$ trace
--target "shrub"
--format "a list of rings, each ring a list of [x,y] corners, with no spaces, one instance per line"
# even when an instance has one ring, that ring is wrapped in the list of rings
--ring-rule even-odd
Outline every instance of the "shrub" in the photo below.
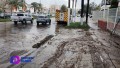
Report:
[[[66,28],[72,28],[77,29],[78,28],[82,29],[87,30],[90,28],[89,25],[84,22],[82,26],[80,22],[72,22],[72,24],[71,22],[69,26],[66,26]]]

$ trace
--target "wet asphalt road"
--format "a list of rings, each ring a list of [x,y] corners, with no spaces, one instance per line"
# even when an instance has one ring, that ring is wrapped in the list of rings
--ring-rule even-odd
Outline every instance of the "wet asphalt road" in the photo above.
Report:
[[[0,60],[0,68],[120,68],[120,38],[117,36],[111,36],[108,32],[100,30],[97,26],[96,28],[96,23],[91,23],[94,21],[90,21],[89,26],[90,24],[91,28],[89,31],[85,31],[81,29],[66,29],[60,26],[59,28],[58,26],[56,31],[56,23],[54,19],[52,19],[52,21],[51,25],[47,25],[45,26],[41,25],[38,27],[37,28],[35,21],[33,25],[28,23],[28,25],[27,26],[20,24],[17,25],[19,26],[14,26],[12,22],[8,23],[5,23],[8,25],[2,24],[0,26],[1,26],[0,36],[0,44],[1,42],[0,49]],[[35,57],[32,61],[31,63],[21,63],[17,65],[13,65],[9,63],[9,57],[14,55],[18,55],[22,57],[27,56]],[[40,40],[43,40],[46,36],[50,36],[48,35],[54,35],[54,37],[47,41],[46,42],[46,43],[37,49],[36,48],[32,48],[33,45],[40,42]],[[57,33],[54,32],[57,31]],[[6,25],[6,30],[5,28]]]
[[[32,25],[29,21],[27,24],[28,25],[23,25],[20,23],[17,24],[19,25],[14,25],[14,23],[12,22],[0,23],[0,59],[3,59],[0,62],[0,64],[4,64],[9,63],[9,60],[10,56],[18,55],[22,55],[26,53],[29,53],[27,54],[25,55],[27,55],[33,52],[35,49],[36,51],[36,48],[32,48],[33,45],[40,42],[40,40],[43,40],[46,36],[51,35],[55,35],[55,33],[56,23],[54,18],[52,18],[51,21],[51,25],[47,24],[48,25],[44,25],[40,24],[38,27],[35,19],[33,24]],[[31,51],[30,53],[27,52]]]
[[[36,26],[36,23],[35,19],[33,24],[32,24],[28,22],[28,24],[27,25],[23,25],[20,23],[17,25],[13,25],[13,22],[7,22],[6,27],[7,27],[6,30],[2,31],[5,32],[0,34],[2,35],[7,35],[3,37],[5,37],[5,42],[8,42],[4,44],[7,45],[12,49],[19,50],[27,49],[26,50],[32,49],[32,47],[31,46],[39,41],[41,40],[39,39],[42,39],[48,35],[55,35],[55,28],[56,24],[53,18],[52,21],[51,25],[47,24],[48,25],[41,25],[41,24],[38,26]]]

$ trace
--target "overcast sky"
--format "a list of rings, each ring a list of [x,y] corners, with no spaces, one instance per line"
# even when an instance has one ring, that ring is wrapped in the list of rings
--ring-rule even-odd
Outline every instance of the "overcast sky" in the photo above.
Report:
[[[31,4],[33,2],[38,2],[39,3],[41,1],[41,2],[43,5],[44,6],[49,8],[50,5],[54,4],[59,5],[63,5],[64,3],[67,7],[68,1],[69,0],[27,0],[25,1],[29,4]],[[90,0],[90,2],[95,2],[96,4],[100,4],[102,0]],[[77,7],[77,9],[80,9],[81,5],[81,0],[78,0]],[[87,2],[87,0],[83,0],[85,1],[86,4]],[[71,0],[71,1],[72,1],[73,0]]]

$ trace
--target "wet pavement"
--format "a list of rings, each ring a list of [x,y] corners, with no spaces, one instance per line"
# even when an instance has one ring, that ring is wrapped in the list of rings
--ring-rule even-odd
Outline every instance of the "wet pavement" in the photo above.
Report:
[[[21,26],[21,24],[20,24],[17,26],[15,26],[11,23],[6,23],[9,24],[8,29],[4,30],[1,29],[0,42],[3,44],[1,45],[0,46],[0,59],[2,59],[2,61],[0,61],[0,68],[120,68],[120,37],[116,36],[111,36],[109,32],[100,30],[97,26],[96,28],[96,23],[94,23],[91,20],[89,24],[91,27],[89,31],[85,31],[81,29],[65,29],[64,26],[62,26],[56,25],[56,23],[54,19],[52,19],[52,25],[42,26],[37,27],[35,22],[33,25],[29,24],[26,26]],[[13,65],[9,63],[9,57],[14,55],[18,55],[22,57],[27,56],[31,56],[35,58],[29,63],[21,63],[17,65]],[[38,48],[32,48],[32,46],[38,43],[39,45],[41,41],[42,40],[46,39],[47,36],[51,36],[50,35],[54,36],[48,39],[50,40],[48,40]],[[7,33],[5,34],[2,33]]]
[[[48,25],[42,25],[36,26],[37,24],[35,20],[34,19],[34,23],[32,24],[28,22],[28,24],[27,25],[23,25],[20,23],[17,24],[19,25],[14,25],[13,22],[6,22],[2,23],[1,21],[0,26],[0,44],[1,42],[0,47],[0,59],[2,59],[2,61],[0,61],[0,65],[1,63],[0,67],[1,66],[5,67],[3,66],[6,65],[6,63],[9,63],[9,60],[10,56],[17,55],[23,55],[27,53],[29,54],[29,52],[31,53],[37,49],[31,47],[33,46],[33,45],[40,42],[42,40],[47,36],[51,35],[55,35],[54,31],[55,32],[56,21],[55,23],[54,18],[52,18],[52,23],[51,25],[47,24]]]

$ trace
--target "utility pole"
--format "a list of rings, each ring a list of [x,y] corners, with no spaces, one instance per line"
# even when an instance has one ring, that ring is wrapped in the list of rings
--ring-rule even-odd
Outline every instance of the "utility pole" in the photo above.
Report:
[[[89,7],[89,1],[91,0],[87,0],[87,7],[86,18],[86,25],[88,23],[88,19]]]
[[[84,0],[81,0],[81,25],[83,25],[83,17],[84,5]]]

